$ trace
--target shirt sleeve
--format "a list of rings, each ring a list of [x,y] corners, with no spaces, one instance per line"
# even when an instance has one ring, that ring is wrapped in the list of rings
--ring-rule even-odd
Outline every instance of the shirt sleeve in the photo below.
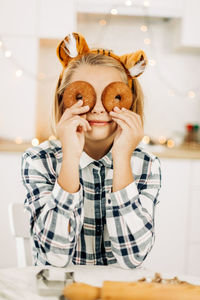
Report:
[[[22,181],[27,191],[26,199],[24,203],[25,207],[31,214],[30,222],[31,228],[31,234],[33,238],[34,246],[34,252],[36,252],[35,263],[38,264],[49,264],[58,267],[63,267],[68,265],[75,249],[78,237],[81,231],[83,220],[83,193],[81,184],[79,191],[75,193],[69,193],[61,188],[57,181],[56,174],[53,167],[52,158],[48,154],[40,156],[35,155],[31,155],[25,152],[22,157],[22,166],[21,170],[22,176]],[[69,223],[70,225],[70,232],[69,229]]]
[[[123,189],[109,194],[107,195],[106,206],[107,225],[113,253],[121,267],[126,268],[134,268],[140,265],[144,260],[152,248],[155,239],[154,230],[154,215],[155,207],[158,202],[158,197],[161,184],[161,174],[160,161],[156,156],[154,159],[150,158],[144,169],[147,170],[145,175],[144,172],[140,177],[140,178],[131,183]]]

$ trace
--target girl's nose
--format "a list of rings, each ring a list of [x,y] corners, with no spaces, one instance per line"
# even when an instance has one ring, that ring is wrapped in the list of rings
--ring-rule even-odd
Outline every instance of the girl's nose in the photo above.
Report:
[[[97,99],[95,105],[91,111],[91,113],[101,113],[106,111],[103,105],[101,100],[101,96],[97,96]]]

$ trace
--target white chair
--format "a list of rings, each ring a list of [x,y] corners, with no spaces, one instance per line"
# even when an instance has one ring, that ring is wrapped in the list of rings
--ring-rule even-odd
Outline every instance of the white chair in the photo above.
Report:
[[[24,209],[24,205],[21,203],[10,203],[8,208],[9,212],[9,219],[11,232],[14,237],[15,237],[16,241],[17,259],[18,267],[32,266],[32,257],[31,242],[29,229],[30,217],[29,213]]]

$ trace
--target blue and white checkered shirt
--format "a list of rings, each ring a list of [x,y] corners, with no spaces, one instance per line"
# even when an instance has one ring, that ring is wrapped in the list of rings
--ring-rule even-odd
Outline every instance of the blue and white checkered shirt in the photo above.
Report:
[[[161,184],[161,177],[160,162],[157,157],[141,148],[136,148],[132,155],[131,162],[132,170],[135,180],[123,189],[112,193],[113,164],[111,151],[97,161],[90,157],[83,151],[79,164],[80,190],[75,193],[70,193],[62,189],[57,181],[62,161],[62,150],[60,141],[46,141],[38,146],[29,149],[22,154],[22,177],[23,183],[27,190],[27,194],[24,205],[31,214],[30,222],[33,241],[34,260],[36,265],[49,265],[60,267],[64,267],[69,264],[106,265],[117,263],[124,268],[134,268],[141,264],[153,246],[154,240],[154,215],[155,207],[158,202],[158,196]],[[70,233],[68,228],[70,223]]]

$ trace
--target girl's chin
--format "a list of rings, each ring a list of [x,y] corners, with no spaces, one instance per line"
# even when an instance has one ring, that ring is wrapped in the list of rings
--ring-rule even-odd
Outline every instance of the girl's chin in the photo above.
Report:
[[[94,140],[99,139],[103,139],[108,138],[116,131],[117,125],[113,126],[113,124],[112,123],[112,127],[104,126],[91,126],[92,128],[92,130],[85,132],[85,136],[89,138],[96,139]]]
[[[85,136],[89,138],[95,139],[108,138],[111,134],[112,133],[100,132],[95,132],[97,131],[93,132],[95,131],[91,132],[93,131],[87,131],[89,132],[85,133]]]

